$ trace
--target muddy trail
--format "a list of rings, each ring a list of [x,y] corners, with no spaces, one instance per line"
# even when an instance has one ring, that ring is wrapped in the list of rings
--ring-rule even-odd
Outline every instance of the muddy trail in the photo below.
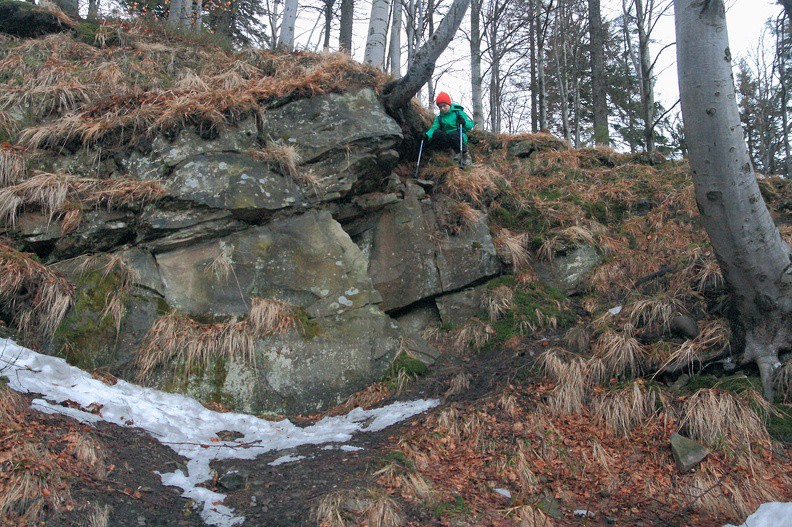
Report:
[[[441,404],[432,410],[377,432],[358,433],[347,443],[335,443],[264,452],[253,460],[224,460],[210,464],[216,476],[209,488],[226,495],[225,504],[245,519],[244,526],[316,526],[317,522],[314,512],[323,496],[338,490],[364,490],[376,486],[377,472],[387,465],[400,438],[411,429],[420,427],[428,414],[437,412],[451,404],[474,401],[496,391],[529,367],[532,358],[548,341],[535,341],[535,353],[523,346],[519,352],[493,348],[470,355],[447,354],[425,375],[414,380],[399,391],[393,390],[374,406],[382,406],[391,402],[423,398],[438,398]],[[186,460],[145,432],[102,422],[93,427],[64,416],[36,412],[35,395],[24,395],[23,402],[27,432],[48,445],[57,445],[73,434],[93,438],[103,453],[107,473],[100,476],[76,470],[63,484],[64,506],[56,507],[45,504],[41,524],[53,527],[101,526],[103,517],[108,525],[119,527],[199,526],[206,525],[192,501],[181,496],[181,489],[163,485],[158,473],[186,467]],[[429,510],[404,504],[405,521],[414,525],[439,525],[439,520]],[[462,372],[469,374],[469,387],[460,394],[446,395],[452,380]],[[292,421],[301,426],[313,424],[322,416],[291,416]],[[271,464],[285,456],[299,461]],[[344,413],[349,405],[329,413]]]

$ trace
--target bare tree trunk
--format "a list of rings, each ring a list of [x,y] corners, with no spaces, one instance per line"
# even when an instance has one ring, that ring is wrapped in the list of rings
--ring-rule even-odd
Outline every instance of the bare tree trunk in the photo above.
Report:
[[[792,174],[792,153],[790,150],[790,128],[787,108],[788,102],[789,86],[788,71],[787,67],[792,46],[787,41],[788,38],[786,29],[788,24],[792,24],[792,19],[788,10],[786,15],[779,20],[779,27],[777,33],[776,48],[776,58],[778,65],[780,89],[782,128],[782,137],[785,157],[784,164],[784,176],[788,179]],[[785,0],[790,4],[792,4],[792,0]]]
[[[644,140],[646,151],[652,153],[655,149],[654,127],[655,109],[654,87],[655,81],[649,47],[649,38],[647,24],[647,11],[644,11],[643,0],[635,0],[639,41],[640,73],[640,79],[643,87],[642,92],[642,106],[644,125]]]
[[[354,0],[341,0],[340,9],[340,19],[339,42],[339,46],[340,50],[347,53],[351,53],[353,31],[354,11]]]
[[[292,51],[294,46],[294,37],[298,6],[298,0],[285,0],[283,15],[283,19],[280,32],[278,45],[282,49]]]
[[[575,148],[581,148],[581,118],[580,113],[581,109],[580,88],[580,72],[578,71],[574,78],[575,78],[574,87],[574,118],[575,122],[574,127],[574,142]]]
[[[323,51],[328,52],[330,49],[330,44],[331,30],[333,14],[333,8],[335,4],[335,0],[323,0],[325,5],[324,12],[325,23],[324,24],[324,34]]]
[[[170,0],[168,17],[167,24],[172,27],[180,27],[181,25],[183,7],[185,0]]]
[[[87,20],[91,21],[95,21],[98,17],[98,13],[100,4],[100,0],[89,0],[89,4],[87,16]]]
[[[529,11],[528,15],[529,19],[530,51],[530,60],[531,112],[531,129],[533,133],[538,132],[539,128],[538,101],[538,93],[537,88],[538,84],[537,71],[537,41],[538,35],[535,12],[536,10],[536,5],[534,1],[529,1]]]
[[[393,0],[392,10],[393,10],[391,30],[391,35],[389,55],[390,68],[390,72],[393,77],[397,79],[401,77],[401,44],[402,14],[403,8],[401,0]]]
[[[364,56],[364,62],[375,67],[382,68],[385,64],[385,53],[390,5],[390,0],[373,0],[371,10],[368,33]]]
[[[556,21],[555,25],[556,37],[557,42],[553,49],[553,56],[556,68],[556,73],[559,85],[559,94],[561,106],[562,132],[563,137],[568,141],[571,139],[570,132],[568,102],[569,97],[568,82],[566,63],[566,42],[565,33],[568,29],[565,23],[565,5],[562,0],[556,13]],[[559,46],[561,49],[559,54]]]
[[[787,19],[791,21],[792,21],[792,0],[779,0],[779,2],[783,7],[786,14]]]
[[[441,22],[437,30],[415,55],[413,62],[403,78],[385,86],[383,90],[383,99],[386,107],[392,112],[407,104],[410,100],[431,77],[437,60],[453,38],[462,21],[471,0],[455,0]]]
[[[471,84],[473,115],[473,120],[477,123],[483,123],[482,79],[481,66],[482,59],[481,44],[480,11],[483,0],[471,0],[471,29],[470,38],[471,60]]]
[[[193,29],[195,33],[200,33],[202,29],[203,7],[203,0],[194,0],[193,7],[193,13],[194,27]]]
[[[591,80],[592,86],[593,121],[594,131],[595,145],[607,146],[610,144],[606,92],[606,85],[604,63],[604,40],[603,27],[600,9],[600,0],[588,0],[589,15],[590,50],[592,75]]]
[[[780,235],[762,198],[747,152],[734,90],[723,0],[675,0],[677,59],[683,118],[697,200],[703,222],[737,305],[740,321],[746,332],[746,346],[741,362],[755,362],[759,365],[766,399],[773,400],[773,373],[779,365],[778,351],[792,346],[792,252]]]

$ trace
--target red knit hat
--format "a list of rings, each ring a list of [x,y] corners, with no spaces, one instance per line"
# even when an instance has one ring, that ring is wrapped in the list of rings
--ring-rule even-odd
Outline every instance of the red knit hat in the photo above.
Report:
[[[449,95],[445,92],[441,92],[437,95],[436,102],[438,106],[443,103],[446,104],[451,105],[451,99]]]

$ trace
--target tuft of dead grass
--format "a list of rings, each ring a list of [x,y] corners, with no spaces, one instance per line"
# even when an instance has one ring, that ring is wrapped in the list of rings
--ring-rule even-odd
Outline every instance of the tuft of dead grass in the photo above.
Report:
[[[255,367],[254,337],[243,322],[220,324],[201,324],[185,316],[176,313],[172,313],[159,318],[150,328],[141,347],[136,354],[135,362],[139,378],[144,381],[149,380],[157,370],[167,365],[173,365],[181,370],[185,377],[196,371],[204,371],[213,365],[215,360],[221,357],[231,360],[239,360],[248,365]]]
[[[0,239],[0,312],[23,334],[30,335],[34,333],[49,340],[73,303],[73,287],[65,278],[41,264],[31,255],[17,251]]]
[[[488,291],[483,302],[491,322],[495,322],[503,317],[506,313],[510,311],[513,305],[514,295],[514,290],[509,286],[504,284],[496,287]]]
[[[537,358],[537,365],[542,373],[553,381],[556,385],[550,396],[548,406],[552,413],[556,415],[565,413],[574,414],[582,412],[584,408],[587,395],[587,364],[583,358],[552,347]]]
[[[685,401],[682,410],[683,414],[680,425],[688,430],[690,436],[716,449],[725,449],[731,452],[748,454],[750,456],[755,448],[770,444],[771,440],[761,413],[771,412],[772,408],[755,390],[748,390],[740,395],[716,389],[701,389]]]
[[[530,240],[528,234],[524,233],[513,233],[505,228],[501,228],[493,238],[493,242],[499,256],[507,263],[513,266],[516,273],[530,265],[531,257],[528,248]]]
[[[157,200],[165,193],[158,181],[140,181],[120,178],[109,180],[82,178],[66,174],[54,173],[38,173],[26,180],[0,189],[0,222],[14,227],[19,213],[24,210],[38,210],[51,219],[68,214],[75,210],[75,203],[81,208],[93,208],[104,206],[110,209],[133,206],[138,207]]]
[[[709,360],[719,356],[731,348],[731,331],[725,321],[716,319],[703,324],[699,334],[696,338],[687,340],[675,351],[670,354],[658,368],[657,373],[668,371],[674,372],[685,369],[691,372]]]
[[[640,376],[644,371],[648,353],[644,346],[635,338],[633,325],[626,324],[621,332],[610,329],[605,330],[594,342],[593,347],[596,357],[601,359],[605,369],[605,374],[609,377],[621,377],[634,378]]]
[[[665,294],[654,297],[641,299],[633,303],[630,307],[630,321],[634,326],[653,330],[670,332],[670,324],[672,319],[677,315],[686,313],[685,306],[681,300],[672,296]]]
[[[66,474],[61,470],[54,454],[47,449],[32,443],[24,443],[13,447],[9,454],[0,464],[0,472],[4,477],[4,491],[0,496],[0,517],[20,525],[36,525],[41,519],[46,508],[58,511],[70,497],[68,487],[65,483]]]
[[[25,160],[20,150],[0,145],[0,188],[6,187],[17,183],[25,177]],[[2,130],[2,115],[0,115],[0,130]]]
[[[651,386],[647,386],[640,382],[633,382],[618,390],[597,393],[593,398],[593,413],[599,421],[603,423],[607,429],[621,436],[627,436],[638,426],[656,414],[659,410],[658,401],[663,400],[659,390]]]
[[[792,403],[792,361],[788,361],[776,371],[774,381],[774,387],[779,400],[787,404]]]
[[[304,331],[302,320],[295,308],[289,304],[272,298],[261,298],[253,297],[249,317],[249,323],[252,330],[255,334],[264,336],[276,334],[285,335],[288,331],[293,330]]]
[[[475,165],[464,170],[455,169],[448,172],[440,185],[441,192],[457,200],[468,201],[478,206],[484,205],[489,196],[494,196],[497,192],[496,179],[501,176],[493,169],[484,165]]]
[[[475,317],[473,317],[455,330],[453,338],[454,346],[458,349],[463,351],[469,348],[478,349],[482,348],[494,334],[493,328],[485,322]]]
[[[472,376],[469,374],[464,372],[460,372],[452,378],[449,384],[448,388],[445,393],[446,396],[449,396],[458,394],[463,393],[469,389]]]

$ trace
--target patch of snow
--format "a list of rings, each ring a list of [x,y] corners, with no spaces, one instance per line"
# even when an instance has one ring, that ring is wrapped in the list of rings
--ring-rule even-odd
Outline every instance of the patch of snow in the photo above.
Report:
[[[619,305],[608,310],[608,314],[609,313],[614,316],[620,314],[623,308],[623,306]]]
[[[583,509],[579,509],[581,510],[576,510],[574,511],[574,515],[578,517],[593,517],[596,515],[591,511]]]
[[[41,354],[19,346],[10,340],[0,338],[0,367],[9,380],[9,386],[18,392],[40,394],[42,398],[33,400],[32,407],[43,412],[62,414],[87,423],[103,420],[120,426],[140,428],[188,460],[186,472],[179,470],[169,473],[159,473],[164,485],[181,487],[184,496],[196,501],[202,509],[201,516],[207,524],[226,527],[242,524],[244,519],[222,504],[225,496],[197,486],[212,479],[211,461],[228,459],[252,459],[267,452],[290,449],[298,446],[346,442],[357,432],[375,432],[439,405],[438,400],[421,400],[394,403],[385,407],[371,410],[356,409],[344,416],[327,417],[313,425],[301,428],[287,420],[272,422],[246,414],[213,412],[187,396],[146,388],[120,380],[110,387],[77,368],[68,365],[63,359]],[[236,431],[242,436],[232,441],[220,441],[217,433],[221,431]],[[99,415],[58,404],[68,400],[82,408],[99,408]]]
[[[360,451],[364,450],[364,448],[350,445],[341,445],[340,450],[347,452],[351,452]]]
[[[284,455],[267,464],[271,466],[276,466],[297,461],[305,459],[305,456],[296,455],[292,455],[288,455]]]
[[[736,527],[792,527],[792,503],[771,502],[760,505],[756,512],[748,517],[744,523]],[[728,524],[723,527],[735,527],[734,525]]]
[[[499,488],[495,488],[492,490],[498,494],[503,496],[509,499],[511,499],[512,496],[509,490]]]

